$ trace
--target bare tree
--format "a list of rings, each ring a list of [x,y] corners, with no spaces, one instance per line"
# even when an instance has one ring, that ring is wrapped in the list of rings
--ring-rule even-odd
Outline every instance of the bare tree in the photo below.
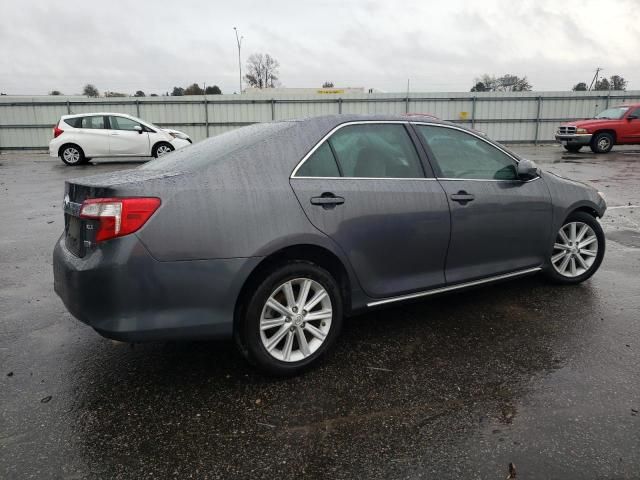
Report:
[[[515,75],[507,74],[497,78],[492,75],[485,74],[478,78],[475,79],[475,84],[470,91],[475,92],[493,92],[500,91],[504,92],[513,91],[531,91],[532,87],[525,76],[521,78]]]
[[[91,84],[86,84],[83,89],[83,95],[84,95],[88,97],[97,97],[99,96],[99,92],[95,85]]]
[[[268,54],[254,53],[249,58],[246,67],[245,81],[252,87],[259,88],[274,88],[277,84],[279,72],[278,73],[279,62]]]

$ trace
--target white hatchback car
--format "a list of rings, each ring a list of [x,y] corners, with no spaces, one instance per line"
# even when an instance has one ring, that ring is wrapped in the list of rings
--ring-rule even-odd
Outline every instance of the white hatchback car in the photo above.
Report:
[[[193,142],[185,133],[169,129],[163,129],[133,116],[119,113],[104,113],[100,112],[62,116],[58,123],[54,126],[53,133],[54,137],[49,144],[49,154],[53,157],[60,157],[63,162],[68,165],[80,165],[95,157],[116,157],[121,156],[158,157],[189,145]]]

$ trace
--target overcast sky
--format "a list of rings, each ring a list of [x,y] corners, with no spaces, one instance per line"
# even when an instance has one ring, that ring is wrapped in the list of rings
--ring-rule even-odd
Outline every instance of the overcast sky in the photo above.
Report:
[[[66,94],[80,93],[85,83],[93,83],[102,91],[162,93],[194,82],[219,85],[225,94],[238,90],[237,47],[233,29],[236,25],[244,37],[242,48],[243,66],[250,52],[267,52],[279,60],[282,87],[319,87],[326,79],[338,86],[359,86],[391,92],[404,91],[409,77],[412,91],[469,91],[474,79],[484,73],[526,75],[535,90],[566,90],[579,81],[589,82],[597,66],[604,68],[604,75],[620,74],[629,81],[629,89],[640,89],[640,0],[527,0],[437,1],[427,0],[397,2],[388,0],[180,1],[2,0],[0,30],[0,92],[11,94],[45,94],[55,88]]]

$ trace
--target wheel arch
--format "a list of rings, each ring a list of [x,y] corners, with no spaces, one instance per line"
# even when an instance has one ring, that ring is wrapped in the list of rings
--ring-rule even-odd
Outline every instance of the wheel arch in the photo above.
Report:
[[[612,129],[604,128],[600,128],[593,132],[593,134],[592,138],[595,138],[598,134],[602,133],[606,133],[611,134],[613,138],[614,144],[617,142],[617,138],[616,131]]]
[[[169,141],[165,140],[157,140],[151,147],[151,155],[154,156],[156,155],[156,150],[160,145],[165,144],[169,146],[174,150],[175,150],[175,148]]]
[[[284,247],[264,257],[259,264],[254,267],[244,282],[236,299],[234,310],[234,335],[237,339],[237,327],[250,292],[256,288],[259,282],[275,268],[279,265],[289,260],[301,260],[311,262],[325,269],[335,278],[338,283],[343,302],[343,307],[346,314],[350,311],[352,281],[346,267],[341,259],[336,254],[325,247],[309,243],[305,244],[297,244]]]

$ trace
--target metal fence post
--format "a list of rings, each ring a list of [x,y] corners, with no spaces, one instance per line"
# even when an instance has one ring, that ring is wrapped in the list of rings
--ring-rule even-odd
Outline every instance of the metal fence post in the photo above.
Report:
[[[408,94],[405,98],[405,113],[409,113],[409,97]]]
[[[135,102],[136,104],[136,109],[137,117],[140,118],[140,103],[138,99],[137,98]]]
[[[535,134],[534,145],[537,145],[538,143],[539,136],[540,118],[542,101],[542,97],[538,95],[537,100],[537,108],[536,123]]]
[[[276,101],[277,100],[273,99],[271,101],[271,117],[272,121],[275,120],[275,107]]]
[[[608,109],[609,107],[610,102],[611,90],[609,90],[606,99],[606,104],[605,109]]]
[[[206,135],[207,139],[210,135],[209,126],[208,105],[208,101],[205,97],[204,103],[203,101],[204,106],[205,116],[205,123]]]
[[[338,113],[341,114],[342,114],[342,105],[343,101],[342,98],[339,98],[338,101]]]
[[[66,102],[67,112],[67,114],[71,114],[70,102],[68,99]]]
[[[471,124],[471,128],[475,128],[476,107],[477,96],[473,96],[472,99],[472,109]]]

